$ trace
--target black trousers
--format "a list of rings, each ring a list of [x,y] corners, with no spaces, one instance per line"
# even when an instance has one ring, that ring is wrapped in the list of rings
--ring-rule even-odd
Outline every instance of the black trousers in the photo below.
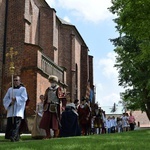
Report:
[[[134,130],[135,126],[134,123],[130,123],[130,130]]]
[[[8,117],[7,120],[6,130],[5,135],[5,139],[10,139],[10,137],[12,137],[16,140],[19,140],[19,130],[21,122],[21,119],[23,118],[19,117]]]
[[[115,133],[115,127],[113,127],[115,126],[111,127],[111,133]]]

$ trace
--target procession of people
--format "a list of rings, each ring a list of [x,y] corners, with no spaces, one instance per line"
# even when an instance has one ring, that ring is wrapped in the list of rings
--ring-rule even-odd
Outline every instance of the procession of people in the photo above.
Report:
[[[89,101],[84,95],[80,101],[78,99],[72,100],[70,94],[66,94],[61,88],[58,84],[58,77],[53,75],[48,78],[50,85],[45,91],[45,95],[40,94],[40,102],[36,106],[35,116],[31,133],[32,138],[38,139],[36,138],[47,139],[60,137],[79,136],[86,136],[92,134],[104,134],[109,133],[122,132],[132,130],[134,130],[135,120],[134,115],[133,117],[131,112],[129,117],[127,113],[123,113],[123,116],[116,118],[114,116],[110,116],[106,117],[105,111],[100,108],[96,102],[92,108]],[[13,87],[10,87],[7,92],[3,99],[3,104],[7,112],[7,123],[5,135],[5,139],[10,139],[12,142],[19,141],[20,135],[21,121],[25,119],[25,107],[29,97],[27,93],[26,89],[21,82],[20,76],[14,76],[13,80],[14,84]],[[61,103],[62,105],[64,98],[66,101],[66,105],[62,107]]]

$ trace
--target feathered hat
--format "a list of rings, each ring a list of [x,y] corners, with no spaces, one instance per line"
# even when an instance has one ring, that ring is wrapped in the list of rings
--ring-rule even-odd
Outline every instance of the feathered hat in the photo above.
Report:
[[[84,97],[82,97],[81,101],[85,101],[87,99]]]
[[[51,81],[55,82],[54,81],[58,83],[58,77],[53,75],[50,75],[48,78],[49,82],[53,82]]]

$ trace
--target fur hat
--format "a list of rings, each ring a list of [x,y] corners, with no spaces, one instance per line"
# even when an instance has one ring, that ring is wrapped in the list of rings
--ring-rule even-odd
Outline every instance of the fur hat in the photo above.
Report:
[[[74,103],[78,103],[79,101],[80,100],[76,99],[75,98]]]
[[[55,82],[54,81],[58,83],[58,77],[53,75],[50,75],[48,78],[49,82],[53,82],[51,81]]]
[[[84,97],[82,97],[81,101],[85,101],[87,99]]]

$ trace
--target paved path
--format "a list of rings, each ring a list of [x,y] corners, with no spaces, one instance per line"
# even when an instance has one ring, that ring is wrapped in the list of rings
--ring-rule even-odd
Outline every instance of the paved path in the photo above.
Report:
[[[4,136],[6,134],[4,133],[0,133],[0,136]],[[21,136],[25,135],[29,135],[30,136],[32,134],[22,134]]]

